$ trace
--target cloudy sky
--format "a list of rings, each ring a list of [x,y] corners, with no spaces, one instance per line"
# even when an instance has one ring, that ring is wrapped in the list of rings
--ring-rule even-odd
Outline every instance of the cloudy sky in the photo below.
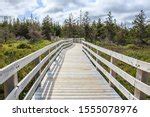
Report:
[[[0,16],[10,16],[22,18],[31,16],[31,13],[35,16],[39,18],[39,20],[40,20],[47,15],[48,15],[54,19],[52,20],[63,22],[66,17],[67,19],[68,15],[68,14],[73,13],[77,18],[78,14],[79,16],[80,10],[85,11],[89,11],[91,19],[95,19],[99,17],[102,17],[100,18],[104,19],[106,18],[106,14],[111,10],[114,17],[115,18],[116,18],[118,23],[123,22],[129,24],[131,23],[134,16],[136,14],[141,10],[144,10],[147,17],[148,19],[150,16],[150,0],[0,0]]]

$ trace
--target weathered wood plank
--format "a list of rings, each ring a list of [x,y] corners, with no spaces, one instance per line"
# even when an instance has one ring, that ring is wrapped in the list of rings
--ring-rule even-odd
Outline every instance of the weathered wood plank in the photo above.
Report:
[[[37,79],[36,81],[31,88],[24,99],[25,100],[30,100],[34,94],[34,93],[38,87],[38,86],[45,75],[47,71],[52,63],[56,58],[61,51],[62,49],[51,59],[51,60],[48,64],[44,69],[41,74]]]
[[[84,51],[89,58],[93,63],[94,64],[95,64],[100,71],[115,85],[126,97],[128,99],[137,100],[137,98],[132,95],[125,87],[121,84],[111,75],[109,74],[111,73],[109,73],[101,66],[91,57],[85,49],[84,50]]]
[[[116,77],[116,72],[114,71],[110,68],[110,73],[115,79]],[[115,60],[116,61],[114,57],[111,57],[110,63],[111,62],[113,64],[115,64]],[[113,87],[115,86],[111,83],[111,82],[110,80],[109,83],[112,88]],[[97,55],[98,55],[98,54],[97,53]]]
[[[148,80],[148,73],[145,72],[139,69],[137,69],[136,75],[136,79],[142,82],[146,83]],[[138,98],[139,99],[144,99],[142,100],[146,99],[146,95],[141,91],[137,88],[135,86],[134,95],[134,96]],[[150,90],[150,89],[149,88],[149,90]]]
[[[53,62],[63,49],[68,46],[71,46],[72,44],[68,45],[64,46],[66,47],[61,48],[61,50],[59,50],[55,56],[50,60],[48,64],[44,69],[41,74],[37,79],[36,81],[31,88],[24,99],[25,100],[30,100],[34,94],[34,93],[36,90],[41,81],[49,68]]]
[[[82,45],[80,44],[73,44],[75,45],[71,48],[66,50],[65,54],[64,52],[65,57],[63,61],[63,63],[57,76],[55,77],[53,77],[53,82],[48,84],[47,82],[49,82],[49,79],[42,81],[42,86],[38,88],[33,97],[33,99],[80,99],[102,99],[107,97],[110,99],[121,99],[119,95],[115,92],[113,88],[111,88],[104,78],[100,75],[96,69],[87,57],[82,51]]]
[[[65,43],[61,45],[55,49],[41,61],[28,75],[26,75],[24,79],[20,82],[19,83],[15,89],[14,87],[14,90],[8,95],[6,99],[14,99],[18,97],[19,95],[27,85],[32,79],[41,68],[48,59],[54,54],[58,51],[59,53],[59,49],[61,49],[65,44]]]
[[[17,86],[18,82],[18,74],[17,73],[15,74],[4,83],[4,93],[5,99],[13,89]]]

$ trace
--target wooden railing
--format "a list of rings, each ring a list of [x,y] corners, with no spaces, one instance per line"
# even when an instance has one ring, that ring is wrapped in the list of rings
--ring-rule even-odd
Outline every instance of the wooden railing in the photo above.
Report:
[[[82,38],[73,38],[73,42],[76,43],[80,43],[86,39]]]
[[[149,75],[150,71],[150,63],[138,60],[113,51],[100,47],[88,42],[82,41],[83,46],[83,50],[92,62],[96,67],[98,69],[109,79],[109,82],[111,86],[114,86],[121,91],[124,96],[128,99],[144,99],[145,95],[145,94],[149,96],[150,96],[150,86],[145,83]],[[136,76],[135,78],[121,69],[115,65],[115,62],[119,60],[137,69]],[[117,73],[122,78],[129,83],[135,88],[134,90],[134,94],[130,93],[118,80],[115,79]],[[101,52],[111,57],[110,61],[109,61],[102,57],[97,53]],[[104,64],[108,67],[110,68],[110,72],[109,72],[100,65],[98,61],[102,62]],[[96,57],[96,61],[95,59]]]
[[[12,99],[10,100],[18,99],[21,93],[29,83],[32,79],[32,78],[36,76],[36,80],[28,92],[24,99],[31,99],[33,95],[40,83],[44,76],[48,70],[50,66],[60,53],[63,49],[67,47],[72,45],[73,41],[73,39],[69,39],[67,40],[62,40],[58,42],[56,42],[41,49],[23,58],[18,60],[7,66],[1,69],[0,70],[0,85],[4,84],[4,91],[5,99]],[[23,68],[33,61],[35,61],[37,65],[18,83],[18,72]],[[48,63],[46,66],[43,70],[42,72],[41,68],[46,64],[44,63]],[[46,54],[46,55],[42,60],[41,57],[43,55]]]

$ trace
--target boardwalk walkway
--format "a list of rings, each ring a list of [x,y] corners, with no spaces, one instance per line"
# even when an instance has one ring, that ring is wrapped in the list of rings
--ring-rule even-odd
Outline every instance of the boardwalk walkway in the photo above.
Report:
[[[32,99],[34,100],[51,99],[103,99],[107,100],[110,99],[114,100],[117,99],[121,99],[119,95],[116,93],[114,89],[110,87],[110,85],[106,81],[96,69],[82,50],[82,45],[80,44],[73,44],[73,46],[67,49],[63,50],[63,52],[58,56],[56,60],[53,64],[41,83],[40,87],[37,90],[34,95]]]

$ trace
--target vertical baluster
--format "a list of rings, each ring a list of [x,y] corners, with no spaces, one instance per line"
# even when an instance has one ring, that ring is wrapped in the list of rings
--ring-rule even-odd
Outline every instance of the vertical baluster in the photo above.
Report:
[[[136,75],[136,79],[137,79],[145,83],[147,82],[148,77],[148,73],[145,72],[139,69],[137,69]],[[136,88],[135,88],[134,92],[134,96],[138,98],[139,99],[145,99],[146,97],[146,95],[142,92]]]
[[[41,61],[41,56],[39,56],[39,57],[35,59],[35,64],[38,65]],[[41,73],[41,69],[40,69],[35,76],[37,79],[39,77]],[[41,85],[40,83],[39,86]]]
[[[111,69],[110,70],[110,74],[115,78],[116,77],[116,73]],[[113,64],[115,64],[116,60],[115,58],[111,56],[111,58],[110,62]],[[109,79],[109,83],[111,87],[115,87],[114,86]]]
[[[97,50],[96,49],[96,54],[99,55],[99,51]],[[96,57],[96,61],[98,64],[98,59]],[[98,70],[97,66],[96,69]]]
[[[17,73],[15,74],[8,79],[4,84],[4,93],[5,99],[13,89],[17,86],[18,82],[18,77]],[[17,99],[17,98],[16,97],[16,99]]]

